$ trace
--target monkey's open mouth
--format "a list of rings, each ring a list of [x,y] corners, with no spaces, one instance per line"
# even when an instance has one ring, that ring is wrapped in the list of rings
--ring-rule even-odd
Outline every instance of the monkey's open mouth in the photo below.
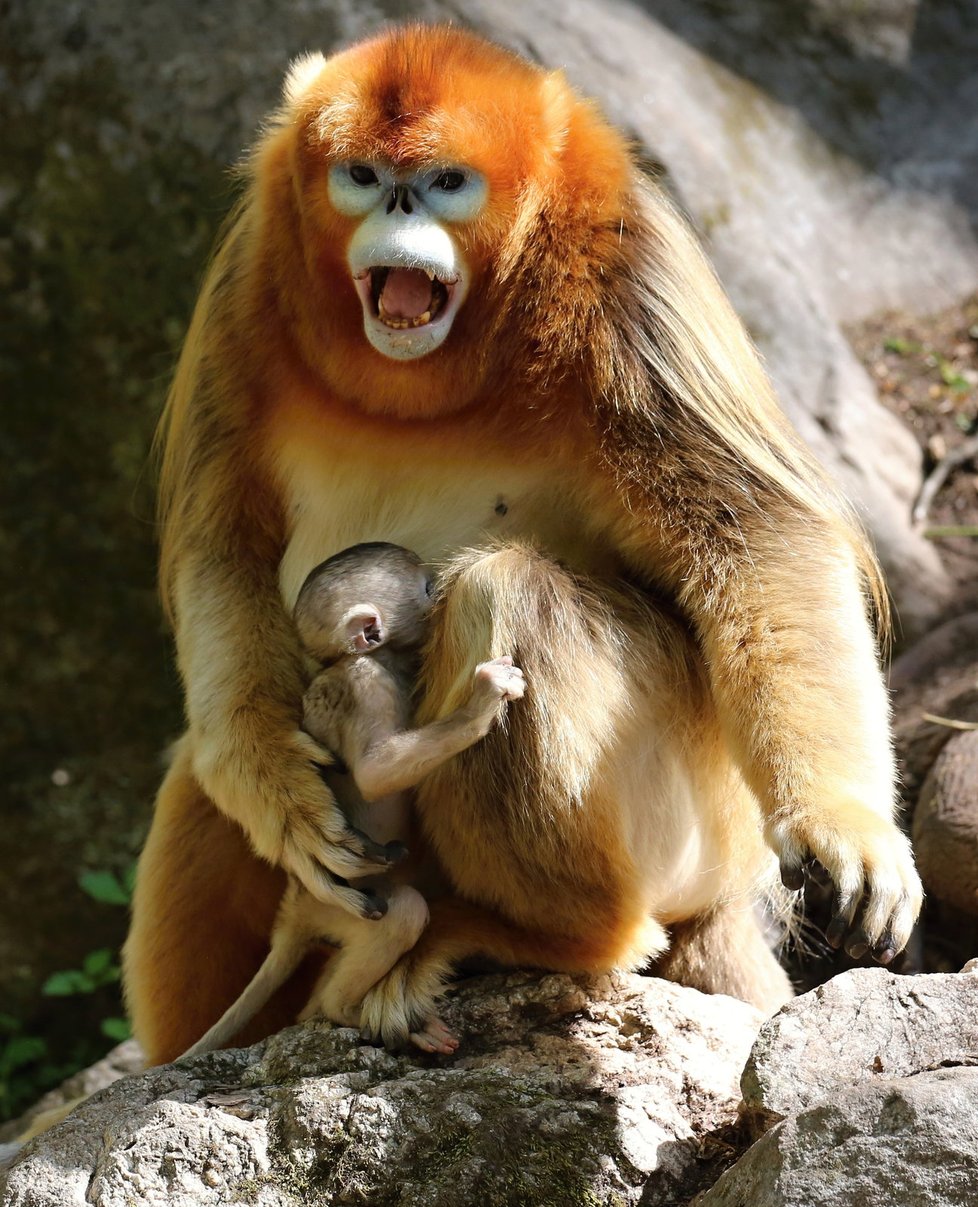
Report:
[[[387,327],[397,330],[418,328],[431,323],[446,307],[451,299],[454,282],[440,280],[430,269],[378,266],[370,268],[358,284],[364,301],[369,301],[370,313]]]
[[[412,256],[413,263],[362,266],[364,261],[352,263],[354,283],[363,309],[365,335],[376,350],[395,360],[413,360],[426,355],[441,346],[448,336],[457,313],[467,293],[468,277],[464,264],[452,263],[448,257],[426,259]]]

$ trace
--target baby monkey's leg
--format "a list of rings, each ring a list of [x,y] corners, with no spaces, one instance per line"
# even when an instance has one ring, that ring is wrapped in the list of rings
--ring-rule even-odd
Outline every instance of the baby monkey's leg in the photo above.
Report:
[[[411,886],[399,885],[390,889],[387,914],[378,921],[367,921],[355,918],[340,909],[332,909],[328,918],[320,911],[319,920],[328,938],[340,944],[340,950],[331,957],[300,1016],[299,1021],[321,1016],[343,1026],[359,1026],[361,1002],[365,995],[418,940],[428,921],[428,907],[422,895]],[[433,1016],[413,1040],[427,1051],[453,1051],[458,1043],[440,1020]]]

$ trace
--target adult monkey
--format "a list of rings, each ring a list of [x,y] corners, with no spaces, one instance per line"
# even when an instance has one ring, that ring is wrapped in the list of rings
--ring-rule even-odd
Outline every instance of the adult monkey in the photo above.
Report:
[[[311,765],[322,753],[297,729],[304,671],[288,614],[306,572],[336,550],[365,539],[402,543],[430,562],[474,546],[450,563],[426,663],[425,721],[450,710],[476,662],[511,651],[532,683],[506,742],[491,738],[424,784],[417,798],[426,838],[451,884],[417,945],[365,1000],[365,1026],[395,1042],[426,1012],[451,960],[472,952],[557,969],[601,969],[661,953],[665,974],[773,1007],[791,991],[754,925],[749,900],[773,848],[791,888],[814,857],[834,876],[838,899],[829,937],[887,960],[906,942],[921,896],[908,845],[893,823],[893,773],[884,696],[863,591],[881,591],[872,555],[780,414],[752,347],[694,242],[660,193],[641,179],[620,136],[562,79],[457,29],[409,27],[292,69],[281,108],[256,147],[248,187],[202,290],[164,419],[162,583],[175,626],[190,727],[162,789],[140,870],[124,963],[135,1030],[152,1062],[179,1054],[219,1016],[262,962],[286,867],[315,894],[360,909],[358,894],[333,878],[382,865],[386,852],[348,830]],[[300,977],[242,1038],[255,1038],[296,1017],[309,986]]]

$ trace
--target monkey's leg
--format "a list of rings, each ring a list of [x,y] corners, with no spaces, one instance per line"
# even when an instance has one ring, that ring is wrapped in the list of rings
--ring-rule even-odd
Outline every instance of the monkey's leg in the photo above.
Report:
[[[669,950],[653,964],[651,970],[655,975],[710,993],[723,993],[753,1004],[766,1014],[772,1014],[794,996],[790,980],[770,949],[751,902],[719,905],[708,913],[671,926]]]
[[[254,857],[240,828],[217,811],[189,772],[189,751],[183,741],[161,788],[151,830],[140,861],[130,931],[123,953],[125,991],[135,1033],[151,1066],[175,1059],[207,1031],[250,982],[268,952],[268,939],[286,882],[284,874]],[[278,992],[235,1040],[249,1044],[293,1022],[309,992],[320,961],[312,959]]]
[[[441,1024],[435,1013],[435,1003],[456,964],[466,957],[484,956],[506,966],[588,973],[604,972],[621,962],[621,949],[600,925],[593,936],[574,937],[523,928],[499,916],[493,911],[455,896],[430,903],[430,923],[413,948],[365,995],[359,1021],[364,1034],[394,1047],[411,1040],[415,1045],[432,1051],[427,1041]],[[660,950],[664,932],[650,922],[647,943],[650,950]],[[456,1045],[443,1049],[435,1043],[435,1050],[452,1051]]]
[[[399,885],[389,891],[387,912],[382,919],[375,921],[357,919],[340,909],[321,906],[315,911],[315,921],[322,934],[340,945],[340,950],[332,956],[299,1017],[300,1021],[322,1016],[343,1026],[359,1026],[359,1005],[367,991],[414,945],[428,921],[428,906],[421,894],[411,886]]]

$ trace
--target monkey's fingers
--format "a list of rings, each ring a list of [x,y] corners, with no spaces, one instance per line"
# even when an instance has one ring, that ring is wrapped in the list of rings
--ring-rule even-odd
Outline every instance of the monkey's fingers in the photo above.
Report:
[[[326,869],[312,861],[311,874],[302,881],[304,887],[320,901],[334,902],[342,907],[347,913],[373,921],[378,921],[386,915],[388,908],[387,901],[374,892],[368,890],[362,891],[354,888],[342,878],[334,876]]]
[[[869,951],[882,963],[889,963],[908,941],[923,898],[908,841],[893,823],[861,806],[850,804],[838,828],[829,826],[824,816],[810,821],[782,817],[768,829],[770,839],[780,855],[782,881],[791,889],[801,888],[815,858],[825,868],[835,888],[832,916],[826,931],[826,939],[834,949],[844,945],[850,957],[859,958]]]
[[[354,853],[377,864],[383,870],[402,862],[408,854],[408,849],[403,843],[396,841],[380,844],[355,827],[348,826],[345,838],[345,845]]]
[[[386,900],[369,890],[360,890],[348,882],[376,870],[375,866],[367,864],[367,872],[363,861],[345,848],[335,845],[324,846],[321,839],[310,842],[305,834],[305,842],[297,841],[298,836],[294,833],[285,841],[280,861],[283,868],[298,880],[315,899],[324,903],[338,905],[353,916],[374,920],[383,917],[387,910]]]

